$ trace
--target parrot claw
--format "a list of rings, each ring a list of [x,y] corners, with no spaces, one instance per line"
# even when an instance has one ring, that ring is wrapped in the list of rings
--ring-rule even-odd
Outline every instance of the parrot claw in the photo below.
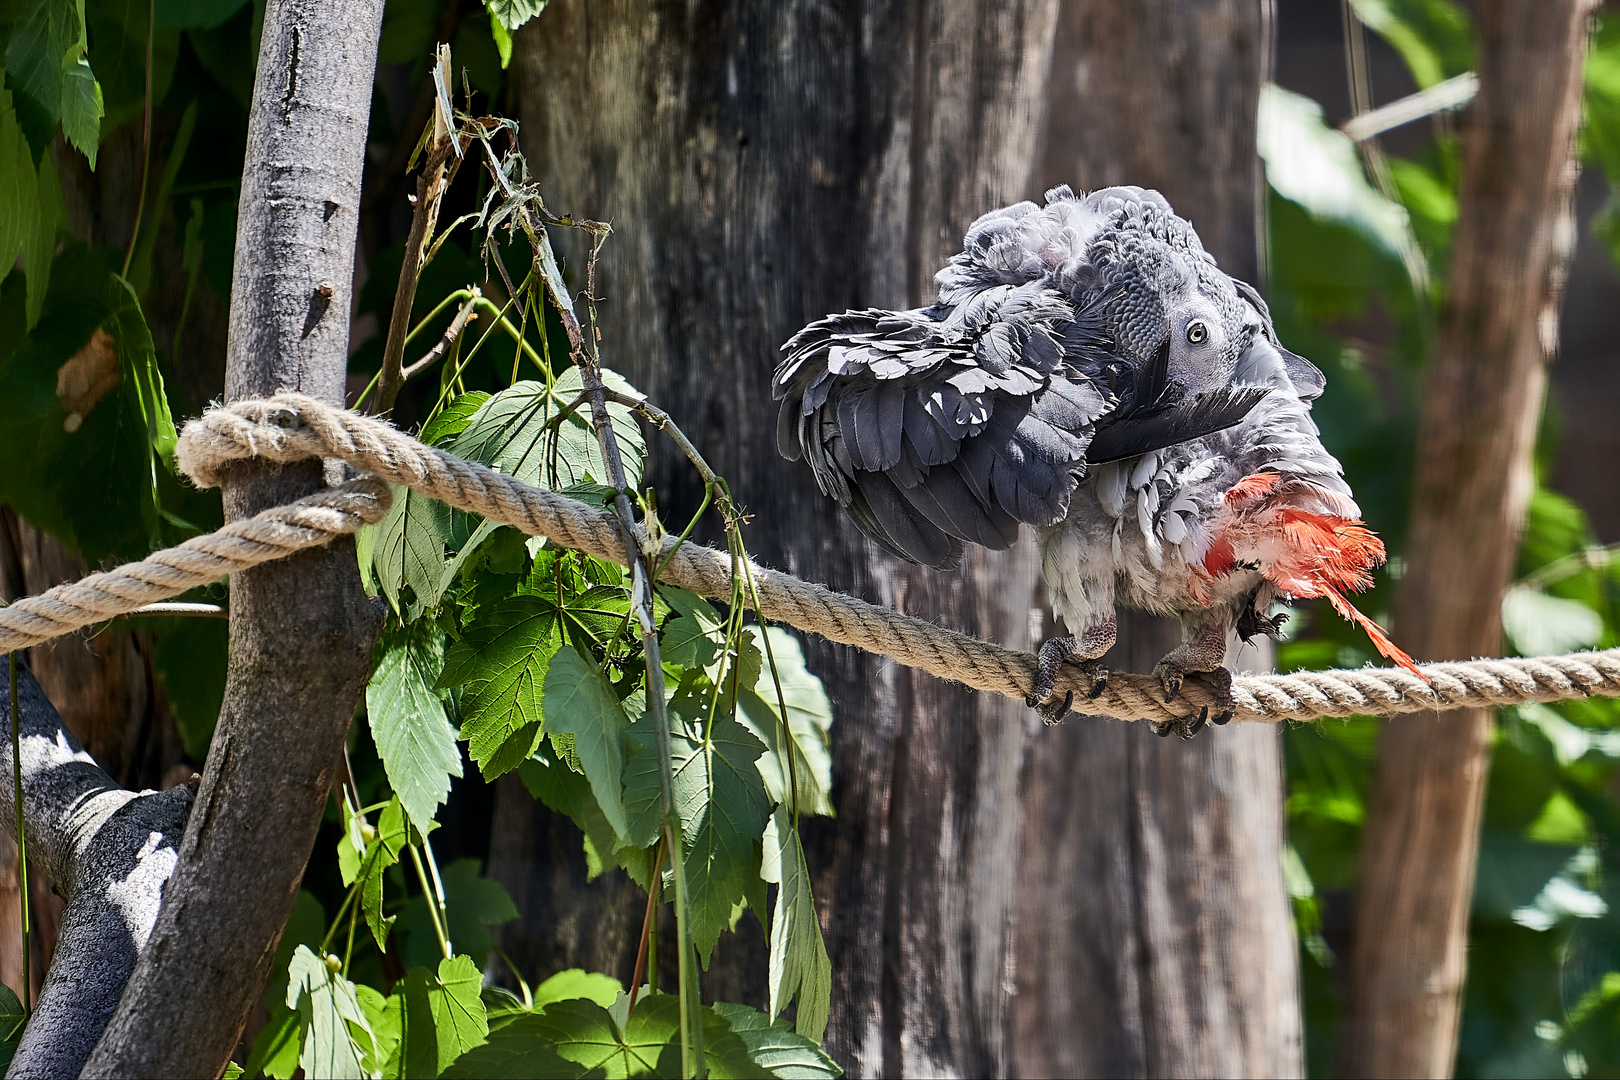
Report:
[[[1161,661],[1155,671],[1166,690],[1166,703],[1170,702],[1180,690],[1187,674],[1196,674],[1209,684],[1218,700],[1217,706],[1203,706],[1196,716],[1179,718],[1168,721],[1147,721],[1150,727],[1156,735],[1163,737],[1173,732],[1184,739],[1191,739],[1208,724],[1223,726],[1233,718],[1235,707],[1232,691],[1232,674],[1223,667],[1206,672],[1183,672],[1178,666]]]
[[[1209,721],[1209,707],[1205,705],[1197,716],[1190,718],[1179,718],[1168,721],[1146,721],[1153,733],[1162,738],[1174,733],[1184,740],[1191,740]]]
[[[1075,659],[1081,647],[1079,642],[1074,636],[1050,638],[1039,647],[1037,670],[1032,692],[1026,699],[1026,704],[1037,711],[1048,725],[1059,723],[1066,716],[1074,697],[1073,691],[1068,692],[1060,707],[1052,699],[1058,670],[1065,662],[1074,665],[1089,679],[1091,686],[1087,694],[1089,700],[1100,696],[1106,687],[1108,674],[1106,667],[1097,659]]]
[[[1066,692],[1064,699],[1060,702],[1054,700],[1034,704],[1033,707],[1041,718],[1044,724],[1048,726],[1055,726],[1062,723],[1068,717],[1074,698],[1073,690]]]

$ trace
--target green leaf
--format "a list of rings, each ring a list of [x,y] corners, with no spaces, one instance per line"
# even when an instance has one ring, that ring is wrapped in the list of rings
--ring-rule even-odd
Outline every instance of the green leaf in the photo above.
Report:
[[[524,481],[559,489],[587,480],[606,481],[607,473],[589,417],[589,406],[583,406],[552,428],[550,422],[579,397],[583,385],[577,368],[571,368],[557,377],[553,391],[540,382],[521,381],[487,400],[446,449],[460,457],[481,462]],[[632,412],[624,406],[610,403],[608,410],[620,449],[628,485],[639,486],[646,446]],[[622,394],[637,395],[633,387],[613,372],[604,372],[604,384]]]
[[[509,33],[515,31],[530,20],[538,16],[546,6],[549,0],[485,0],[485,5],[490,13],[492,26],[497,24]],[[503,54],[503,67],[505,58]]]
[[[391,785],[410,820],[420,830],[428,828],[448,795],[452,777],[463,776],[456,729],[451,725],[442,699],[433,688],[444,667],[443,635],[430,626],[420,625],[385,634],[379,646],[381,654],[366,691],[367,713],[374,742]]]
[[[469,752],[488,781],[512,769],[533,752],[543,733],[543,690],[552,659],[563,643],[556,608],[537,596],[516,596],[481,610],[477,618],[447,652],[445,668],[435,689],[463,686],[459,706],[462,718],[461,737],[469,741]]]
[[[760,865],[760,841],[772,808],[756,763],[766,747],[738,722],[722,712],[711,720],[695,717],[683,722],[672,713],[671,743],[674,771],[674,798],[681,822],[692,939],[705,966],[719,935],[730,926],[734,904],[746,898]],[[648,744],[636,753],[656,752]]]
[[[1513,586],[1504,594],[1501,604],[1501,616],[1504,629],[1521,655],[1530,656],[1556,655],[1596,646],[1603,639],[1604,623],[1603,616],[1582,602],[1554,596],[1526,586]]]
[[[771,922],[768,978],[770,1015],[774,1019],[791,999],[797,998],[796,1032],[819,1045],[822,1040],[830,1009],[831,967],[822,936],[800,839],[787,812],[779,805],[765,833],[761,877],[766,881],[780,885]]]
[[[101,130],[101,122],[105,112],[102,88],[91,69],[87,58],[81,55],[64,64],[61,98],[61,123],[63,134],[68,143],[85,155],[91,169],[95,170]]]
[[[515,905],[500,882],[482,875],[479,859],[461,857],[442,868],[440,877],[444,888],[447,919],[446,932],[456,952],[468,955],[476,966],[482,967],[493,942],[489,929],[520,917]],[[431,965],[442,955],[424,897],[419,894],[411,897],[398,921],[402,936],[401,952],[407,965]]]
[[[306,946],[300,945],[295,951],[289,966],[289,980],[286,1004],[298,1013],[302,1045],[299,1062],[306,1076],[340,1078],[363,1077],[362,1059],[376,1047],[368,1020],[357,998],[354,984],[342,976]],[[364,1038],[357,1039],[354,1029],[358,1029]]]
[[[388,1009],[389,1001],[374,987],[362,984],[356,986],[356,994],[371,1029],[372,1038],[362,1061],[362,1068],[366,1076],[381,1076],[389,1059],[394,1056],[402,1036],[399,1011]],[[363,1047],[366,1042],[359,1040]]]
[[[362,912],[380,951],[386,949],[388,934],[395,916],[383,916],[383,872],[398,861],[399,855],[409,840],[409,826],[399,798],[393,797],[379,815],[375,838],[367,845],[365,857],[357,874],[362,884],[360,901]]]
[[[132,403],[144,429],[147,448],[146,462],[150,485],[141,509],[152,548],[162,547],[160,499],[157,476],[159,465],[173,473],[177,436],[156,357],[155,347],[138,299],[128,281],[114,274],[109,284],[107,303],[110,313],[106,326],[112,337],[127,387],[123,396],[126,402]]]
[[[715,1003],[711,1008],[744,1043],[752,1060],[775,1076],[790,1080],[832,1080],[843,1075],[843,1070],[823,1052],[818,1044],[792,1031],[783,1019],[773,1022],[766,1015],[747,1005],[728,1003]]]
[[[790,797],[796,780],[799,812],[832,816],[830,730],[833,721],[831,703],[819,678],[808,671],[798,639],[783,629],[769,626],[768,635],[782,691],[781,700],[769,666],[765,666],[753,688],[740,692],[738,720],[767,746],[757,765],[772,801],[791,807]],[[784,699],[787,710],[793,773],[783,751],[784,733],[779,710]]]
[[[424,967],[412,968],[391,1000],[400,1002],[390,1012],[399,1018],[400,1042],[384,1073],[390,1076],[438,1076],[453,1060],[484,1042],[488,1029],[485,1007],[480,995],[481,975],[473,961],[464,954],[440,960],[436,972]]]
[[[1268,82],[1262,89],[1257,134],[1259,154],[1265,160],[1267,181],[1278,194],[1304,208],[1317,220],[1340,223],[1357,231],[1406,268],[1415,288],[1426,280],[1427,269],[1404,207],[1383,197],[1367,180],[1351,139],[1325,123],[1320,104]]]
[[[641,848],[649,847],[659,838],[662,822],[660,765],[653,716],[649,709],[634,720],[626,732],[631,747],[626,759],[623,777],[626,830],[621,837],[626,844]]]
[[[43,155],[61,116],[64,71],[82,56],[85,34],[83,8],[73,0],[43,0],[35,3],[27,16],[12,26],[3,64],[7,84],[15,91],[15,107],[34,150],[28,158],[31,167],[36,156]]]
[[[271,1019],[259,1032],[255,1039],[244,1069],[247,1075],[256,1077],[261,1074],[277,1080],[290,1080],[299,1068],[299,1016],[278,1000],[275,1004],[279,1012],[273,1012]]]
[[[629,723],[610,683],[598,667],[574,648],[562,648],[554,656],[545,680],[545,710],[552,733],[574,735],[573,746],[601,810],[612,828],[622,837],[627,830],[622,793],[622,774],[624,766],[624,732]]]
[[[553,1002],[570,999],[584,999],[592,1001],[604,1008],[610,1007],[624,991],[623,985],[616,979],[603,974],[586,972],[579,968],[571,968],[557,973],[545,980],[532,991],[532,1011],[538,1011]]]
[[[8,91],[0,88],[0,266],[9,270],[26,241],[37,232],[35,220],[39,203],[36,174],[30,149],[13,107],[13,95]]]
[[[512,52],[512,40],[510,32],[499,19],[491,18],[490,23],[491,35],[497,49],[502,70],[509,68]]]
[[[391,485],[395,499],[384,519],[368,529],[372,553],[372,579],[393,609],[410,622],[437,608],[444,597],[447,561],[472,537],[479,519],[400,485]]]
[[[708,601],[687,590],[663,585],[657,592],[668,603],[674,614],[665,619],[660,629],[660,654],[664,663],[689,668],[704,668],[712,663],[718,654],[724,628],[722,617]]]
[[[473,391],[456,397],[432,419],[425,424],[419,436],[419,440],[429,445],[437,445],[457,435],[464,430],[478,411],[491,396],[488,392]]]
[[[27,283],[27,325],[30,330],[38,322],[47,295],[51,264],[55,253],[57,225],[63,213],[61,191],[55,163],[49,154],[41,159],[37,177],[37,208],[31,229],[26,230],[21,247]]]
[[[244,1070],[242,1066],[238,1064],[233,1060],[227,1062],[225,1070],[222,1075],[221,1080],[240,1080],[244,1075]]]
[[[539,1015],[527,1014],[490,1033],[487,1042],[470,1050],[443,1072],[445,1080],[527,1080],[534,1077],[556,1078],[560,1080],[573,1080],[585,1077],[589,1071],[583,1064],[559,1056],[535,1029],[545,1025]]]
[[[17,1048],[28,1016],[16,994],[6,985],[0,983],[0,1070],[8,1069]]]

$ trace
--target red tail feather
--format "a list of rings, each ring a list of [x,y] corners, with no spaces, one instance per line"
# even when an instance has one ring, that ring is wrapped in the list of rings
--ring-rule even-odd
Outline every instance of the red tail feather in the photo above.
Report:
[[[1384,543],[1359,520],[1303,508],[1294,499],[1300,495],[1306,506],[1320,507],[1326,494],[1305,481],[1261,471],[1244,477],[1225,494],[1226,519],[1217,526],[1212,544],[1201,567],[1195,567],[1188,585],[1195,599],[1208,603],[1204,582],[1232,571],[1240,563],[1238,549],[1270,551],[1260,559],[1264,576],[1283,592],[1294,597],[1326,597],[1341,616],[1360,626],[1383,656],[1428,681],[1409,655],[1395,645],[1384,630],[1349,603],[1343,593],[1364,590],[1372,585],[1371,571],[1386,561]]]
[[[1382,655],[1427,682],[1431,681],[1406,652],[1395,645],[1384,630],[1375,622],[1362,613],[1337,591],[1329,586],[1323,586],[1323,592],[1338,613],[1344,618],[1359,625]]]

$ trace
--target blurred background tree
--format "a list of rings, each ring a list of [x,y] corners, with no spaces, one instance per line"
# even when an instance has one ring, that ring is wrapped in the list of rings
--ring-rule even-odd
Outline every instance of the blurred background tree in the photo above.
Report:
[[[873,559],[805,493],[804,477],[779,469],[753,416],[775,343],[805,319],[848,302],[920,302],[932,271],[976,213],[1055,183],[1160,185],[1234,271],[1260,276],[1285,343],[1323,366],[1331,387],[1314,414],[1394,556],[1366,610],[1385,615],[1401,571],[1425,368],[1441,337],[1484,6],[1440,0],[1205,0],[1192,4],[1032,3],[991,15],[948,4],[803,8],[817,44],[794,46],[748,5],[706,5],[687,15],[560,1],[511,41],[472,0],[409,0],[387,8],[374,103],[351,337],[353,394],[377,371],[410,216],[405,163],[430,109],[429,50],[447,40],[476,100],[525,119],[529,150],[556,210],[615,219],[603,316],[624,364],[749,490],[765,558],[1012,642],[1037,636],[1028,613],[1045,610],[1030,565],[981,566],[973,598],[947,599],[958,583]],[[810,855],[828,911],[837,985],[830,1049],[853,1071],[1288,1072],[1300,1051],[1281,887],[1292,900],[1307,1071],[1328,1076],[1340,1051],[1353,929],[1381,924],[1355,904],[1381,724],[1373,718],[1208,735],[1170,747],[1137,728],[1080,721],[1061,733],[1025,732],[1023,716],[818,644],[811,661],[841,696],[835,820]],[[26,148],[49,243],[21,253],[0,294],[0,593],[11,599],[219,523],[218,500],[121,464],[149,457],[130,429],[95,430],[96,454],[40,438],[6,369],[16,350],[61,348],[49,328],[101,304],[108,274],[123,269],[137,296],[175,415],[191,415],[220,393],[236,202],[261,5],[243,0],[85,0],[87,58],[104,114],[89,135],[58,81],[17,64],[44,4],[15,0],[0,10],[15,146]],[[1492,728],[1454,1070],[1463,1076],[1620,1074],[1620,736],[1620,704],[1602,699],[1502,710]],[[1620,644],[1619,368],[1612,362],[1620,293],[1620,18],[1605,18],[1591,34],[1567,284],[1518,559],[1502,613],[1508,647],[1525,655]],[[203,760],[223,684],[223,621],[141,620],[33,652],[30,662],[69,723],[112,774],[134,787],[179,783]],[[496,934],[540,978],[566,963],[622,964],[636,926],[610,876],[588,885],[578,830],[466,770],[440,820],[444,859],[483,862],[519,903],[488,893],[490,921],[521,911]],[[1279,670],[1355,665],[1373,659],[1343,623],[1305,608],[1278,649]],[[1226,950],[1207,965],[1186,906],[1105,923],[1102,899],[1209,887],[1200,867],[1234,878],[1202,899]],[[1134,830],[1202,812],[1250,851],[1234,857],[1178,839],[1147,874]],[[472,252],[451,240],[426,270],[415,316],[483,273]],[[744,1001],[759,995],[754,929],[727,947],[709,985]],[[896,164],[907,209],[881,212],[883,148],[905,147],[871,125],[917,123],[927,124]],[[324,855],[312,867],[285,948],[342,895]],[[14,875],[0,875],[0,981],[21,977]],[[893,237],[903,258],[838,261],[857,224]],[[380,775],[362,723],[350,751],[363,791]],[[39,890],[36,971],[49,959],[53,906]],[[406,426],[421,418],[423,389],[408,383],[394,414]],[[1366,114],[1410,104],[1400,125],[1372,132]],[[1083,802],[1112,777],[1129,809]],[[474,208],[481,191],[454,188],[443,220]],[[1131,988],[1140,1006],[1117,1015],[1090,1007]],[[765,154],[792,183],[774,194],[761,190]],[[500,387],[508,376],[484,359],[467,378]],[[1274,823],[1281,746],[1287,837]],[[1154,954],[1200,974],[1149,971]],[[637,201],[611,206],[614,187],[643,190]],[[1252,1026],[1232,1023],[1226,1008],[1255,1010]],[[134,402],[127,381],[108,400]]]

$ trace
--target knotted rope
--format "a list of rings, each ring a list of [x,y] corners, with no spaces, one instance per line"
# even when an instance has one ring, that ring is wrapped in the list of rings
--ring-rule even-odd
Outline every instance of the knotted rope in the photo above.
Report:
[[[330,542],[384,516],[391,500],[386,481],[572,549],[622,564],[624,554],[617,523],[611,514],[425,445],[386,423],[291,393],[215,409],[186,425],[178,449],[180,466],[198,485],[216,486],[227,463],[250,458],[284,462],[334,457],[370,475],[242,521],[144,559],[0,608],[0,653],[34,645],[173,596],[233,572]],[[1233,683],[1237,720],[1267,721],[1413,712],[1560,700],[1594,694],[1620,696],[1620,649],[1554,657],[1494,659],[1422,665],[1430,684],[1397,667],[1238,677]],[[884,656],[954,682],[1022,700],[1034,683],[1036,656],[988,643],[755,564],[759,616]],[[1100,698],[1086,702],[1077,671],[1059,670],[1058,692],[1075,688],[1087,714],[1162,721],[1188,717],[1216,700],[1209,686],[1189,680],[1169,707],[1155,678],[1143,675],[1112,673]],[[640,532],[641,547],[665,566],[659,579],[711,598],[731,599],[733,565],[729,553],[667,537],[656,544]]]

